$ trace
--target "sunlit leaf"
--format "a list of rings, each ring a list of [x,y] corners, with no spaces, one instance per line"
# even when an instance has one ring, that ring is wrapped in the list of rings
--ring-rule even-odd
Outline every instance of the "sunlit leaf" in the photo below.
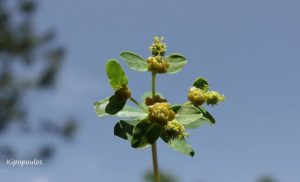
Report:
[[[128,119],[141,119],[146,117],[147,115],[147,113],[146,113],[142,110],[141,109],[130,106],[126,106],[125,104],[124,108],[112,116],[115,116]],[[103,117],[109,115],[109,114],[105,112],[105,109],[107,105],[109,102],[109,98],[106,98],[104,99],[94,103],[94,107],[98,116],[101,117]]]
[[[167,58],[167,59],[170,64],[170,65],[167,71],[168,74],[174,74],[180,72],[186,64],[187,62],[187,61],[184,56],[180,54],[175,53],[170,55]]]
[[[128,85],[128,80],[120,64],[115,60],[109,60],[106,64],[106,70],[110,85],[111,85],[114,90],[116,90],[123,87]]]
[[[133,69],[134,70],[144,72],[148,71],[148,65],[145,59],[144,59],[138,55],[134,53],[126,51],[120,54],[120,58],[121,56],[125,61],[129,68]]]
[[[198,108],[197,108],[192,105],[187,105],[189,106],[177,106],[176,117],[177,120],[184,125],[185,128],[191,129],[196,128],[202,125],[207,122],[203,116],[202,112],[200,112]]]
[[[165,143],[167,143],[168,146],[177,151],[190,156],[193,157],[195,153],[194,150],[191,145],[188,144],[184,138],[174,138],[172,139],[167,137],[162,133],[161,137]]]
[[[213,125],[213,124],[217,123],[216,122],[214,118],[205,108],[201,106],[197,106],[197,107],[203,115],[204,119],[208,122]]]

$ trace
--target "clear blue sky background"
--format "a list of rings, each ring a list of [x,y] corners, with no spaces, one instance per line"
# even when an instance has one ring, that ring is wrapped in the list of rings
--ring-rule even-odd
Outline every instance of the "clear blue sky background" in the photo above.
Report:
[[[4,167],[0,170],[1,182],[80,182],[84,181],[95,182],[141,182],[141,174],[152,167],[150,149],[136,150],[130,148],[128,143],[114,136],[113,129],[116,119],[98,119],[92,107],[93,102],[111,94],[104,69],[105,61],[110,58],[118,58],[119,53],[124,50],[131,50],[145,57],[149,55],[148,48],[154,35],[165,36],[169,52],[179,52],[184,54],[189,61],[183,71],[176,75],[158,76],[158,90],[169,98],[172,103],[184,103],[187,90],[196,76],[204,76],[209,80],[212,88],[224,93],[227,97],[226,102],[214,108],[208,108],[218,121],[215,127],[205,126],[193,131],[188,140],[196,150],[195,158],[191,158],[171,150],[161,142],[158,143],[160,168],[174,173],[184,182],[254,182],[260,175],[271,174],[280,181],[289,182],[299,182],[300,156],[300,123],[299,75],[300,62],[300,1],[294,0],[193,0],[187,1],[167,0],[163,1],[155,0],[150,1],[140,0],[121,1],[113,0],[68,1],[64,0],[42,0],[36,19],[39,31],[45,30],[50,27],[56,27],[59,42],[66,46],[68,53],[61,73],[57,88],[54,92],[32,94],[27,100],[34,98],[28,105],[33,112],[31,119],[36,120],[49,116],[54,119],[61,119],[73,115],[79,118],[81,129],[74,144],[61,145],[56,157],[50,164],[43,167],[15,168]],[[134,97],[140,97],[144,91],[150,90],[150,75],[136,72],[126,69]]]

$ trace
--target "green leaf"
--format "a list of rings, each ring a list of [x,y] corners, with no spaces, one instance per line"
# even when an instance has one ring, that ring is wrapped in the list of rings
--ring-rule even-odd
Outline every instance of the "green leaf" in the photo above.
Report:
[[[167,71],[168,74],[173,74],[177,73],[182,70],[185,65],[186,65],[187,61],[184,56],[180,54],[175,53],[170,55],[167,58],[167,59],[170,64],[170,65]]]
[[[115,125],[114,130],[114,134],[119,137],[124,139],[127,140],[131,141],[134,127],[135,125],[138,121],[139,120],[135,120],[129,121],[121,120]]]
[[[187,105],[189,106],[182,106],[178,109],[177,107],[176,118],[177,120],[184,125],[185,128],[191,129],[196,128],[202,125],[207,122],[203,116],[202,112],[200,112],[198,108],[197,108],[192,105]]]
[[[109,98],[105,98],[105,99],[98,101],[94,103],[94,108],[96,111],[96,112],[99,117],[103,117],[107,115],[108,115],[105,111],[105,109],[107,105],[109,102]]]
[[[199,77],[195,79],[193,83],[193,86],[200,89],[204,90],[208,90],[209,89],[209,85],[207,80],[205,78]]]
[[[173,148],[172,149],[182,153],[190,156],[193,157],[195,153],[194,150],[191,145],[188,144],[184,138],[178,138],[172,139],[168,138],[162,133],[161,137],[165,143],[167,143],[169,147]]]
[[[172,105],[171,109],[176,113],[178,112],[178,110],[183,106],[179,105]]]
[[[117,98],[118,97],[114,95],[109,98],[109,102],[106,107],[105,110],[106,113],[113,115],[117,113],[123,109],[126,103],[126,100],[121,100]]]
[[[141,119],[146,117],[147,115],[147,113],[146,113],[142,110],[141,109],[125,105],[123,109],[122,110],[118,112],[114,115],[112,116],[122,117],[120,118],[135,119]],[[109,98],[106,98],[104,99],[94,103],[94,107],[98,116],[101,117],[103,117],[109,115],[109,114],[105,112],[105,109],[107,105],[109,102]]]
[[[117,61],[112,59],[113,60],[109,60],[106,64],[106,70],[110,85],[111,85],[114,90],[116,90],[123,87],[128,85],[128,80],[121,66]]]
[[[159,137],[162,131],[161,127],[155,124],[150,122],[148,119],[143,119],[145,120],[141,120],[139,123],[138,122],[134,128],[131,144],[132,147],[137,148],[145,147],[149,145],[149,144],[153,144]]]
[[[215,119],[213,117],[204,107],[200,106],[196,106],[203,115],[203,118],[212,125],[216,123]]]
[[[125,61],[129,68],[134,69],[132,70],[144,72],[148,71],[148,65],[145,59],[144,59],[138,55],[134,53],[126,51],[120,54],[120,58],[121,56]]]

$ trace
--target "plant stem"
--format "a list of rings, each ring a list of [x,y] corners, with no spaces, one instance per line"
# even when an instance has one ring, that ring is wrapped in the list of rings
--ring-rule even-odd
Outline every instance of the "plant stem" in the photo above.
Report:
[[[152,151],[153,168],[154,172],[154,176],[155,182],[160,182],[160,177],[159,173],[158,162],[157,151],[156,142],[154,142],[151,147]],[[156,94],[155,92],[156,80],[156,73],[154,72],[152,72],[152,96],[153,98]]]
[[[156,82],[156,73],[154,72],[152,72],[152,97],[154,97],[156,93],[155,94]]]
[[[154,176],[155,182],[160,182],[160,178],[159,173],[158,165],[157,150],[156,143],[153,143],[152,146],[152,158],[153,162]]]
[[[147,113],[148,111],[138,102],[134,99],[135,98],[130,97],[130,100],[144,111]]]

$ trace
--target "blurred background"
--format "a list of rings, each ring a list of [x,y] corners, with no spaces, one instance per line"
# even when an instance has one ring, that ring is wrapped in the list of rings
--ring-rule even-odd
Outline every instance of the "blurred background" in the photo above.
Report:
[[[300,64],[300,0],[254,0],[250,1],[232,0],[150,1],[132,0],[128,1],[108,0],[71,1],[61,0],[0,0],[0,182],[80,182],[85,181],[132,182],[151,181],[152,162],[150,149],[135,150],[125,141],[121,140],[113,135],[113,127],[117,120],[113,118],[101,119],[97,117],[93,108],[94,102],[110,95],[112,91],[108,85],[104,65],[108,58],[119,58],[120,51],[129,50],[146,57],[150,55],[148,49],[154,35],[164,36],[170,53],[175,52],[183,53],[188,60],[188,65],[179,74],[173,75],[159,76],[157,89],[173,104],[185,102],[187,91],[195,77],[202,76],[208,79],[212,88],[226,95],[227,101],[216,107],[207,109],[218,119],[215,127],[205,126],[191,132],[188,142],[194,147],[196,153],[194,159],[169,149],[163,142],[158,142],[159,163],[164,182],[299,182],[300,178],[300,132],[299,72]],[[125,63],[120,60],[129,78],[129,84],[133,92],[133,96],[137,98],[150,89],[150,74],[143,74],[127,69]],[[6,159],[43,159],[43,166],[12,167],[6,164]]]

